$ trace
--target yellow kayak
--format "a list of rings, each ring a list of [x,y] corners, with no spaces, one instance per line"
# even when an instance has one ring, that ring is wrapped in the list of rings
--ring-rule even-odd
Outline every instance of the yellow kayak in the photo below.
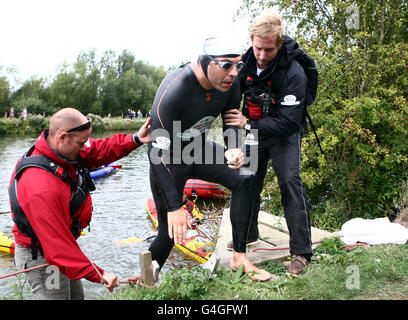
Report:
[[[0,251],[12,254],[14,254],[15,246],[14,241],[9,238],[3,233],[0,230]]]
[[[180,244],[176,244],[175,246],[195,261],[201,263],[206,263],[210,257],[213,252],[214,247],[214,243],[207,238],[203,236],[196,230],[189,230],[187,234],[187,239]],[[158,224],[156,207],[154,202],[152,199],[148,199],[146,203],[147,211],[155,229],[157,229]],[[195,205],[191,213],[191,215],[195,218],[203,219],[203,215],[201,214]]]

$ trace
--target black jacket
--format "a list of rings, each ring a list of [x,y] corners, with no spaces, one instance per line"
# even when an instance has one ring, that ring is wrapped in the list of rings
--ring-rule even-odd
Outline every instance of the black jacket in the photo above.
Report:
[[[243,59],[245,64],[239,75],[239,79],[241,88],[241,94],[246,94],[249,88],[249,84],[247,80],[248,76],[252,79],[252,85],[258,88],[265,90],[269,87],[275,101],[274,116],[268,117],[258,120],[250,120],[251,128],[259,130],[259,137],[278,136],[284,136],[291,135],[298,130],[301,126],[306,125],[305,116],[305,97],[307,82],[307,78],[302,66],[295,59],[298,54],[298,45],[296,41],[287,36],[284,36],[284,42],[275,59],[262,72],[258,78],[256,59],[252,47],[244,54]],[[248,116],[246,108],[244,105],[243,114]]]

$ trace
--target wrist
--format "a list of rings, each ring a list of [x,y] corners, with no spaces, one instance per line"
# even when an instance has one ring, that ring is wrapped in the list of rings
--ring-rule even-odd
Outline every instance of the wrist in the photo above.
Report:
[[[138,136],[138,132],[137,132],[133,134],[132,137],[133,140],[137,146],[139,146],[143,145],[143,142],[141,142]]]

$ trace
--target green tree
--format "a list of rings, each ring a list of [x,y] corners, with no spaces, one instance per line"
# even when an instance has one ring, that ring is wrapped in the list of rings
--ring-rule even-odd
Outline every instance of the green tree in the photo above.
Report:
[[[142,61],[136,61],[134,56],[126,50],[118,57],[118,67],[119,89],[120,103],[124,111],[130,108],[136,111],[139,109],[145,114],[150,110],[154,99],[155,92],[166,74],[163,68],[152,66]]]
[[[49,109],[46,99],[45,84],[46,80],[43,78],[35,79],[37,78],[31,78],[23,83],[23,85],[19,88],[12,94],[10,99],[13,106],[15,110],[15,115],[18,116],[24,108],[28,108],[27,109],[29,113],[42,114]]]
[[[136,101],[140,98],[142,91],[141,85],[143,80],[141,79],[142,75],[137,74],[133,68],[127,70],[121,75],[120,79],[121,105],[132,109],[136,107]]]
[[[320,74],[318,96],[313,106],[309,109],[326,154],[322,156],[312,135],[304,140],[302,174],[310,196],[315,224],[321,227],[337,228],[348,219],[355,217],[373,218],[395,213],[401,196],[403,183],[408,176],[408,109],[407,96],[408,86],[407,23],[408,1],[380,0],[331,0],[303,1],[288,0],[276,1],[261,1],[243,0],[239,14],[255,16],[259,11],[276,6],[287,20],[288,30],[296,29],[291,35],[296,38],[302,48],[316,60]],[[272,201],[266,201],[266,205],[275,210],[280,210],[278,187],[272,170],[270,170],[264,193],[265,199],[272,197]]]
[[[97,114],[101,113],[102,109],[102,104],[98,96],[98,92],[101,80],[100,75],[100,68],[96,61],[96,50],[92,50],[87,53],[80,53],[74,66],[75,77],[74,88],[74,106],[80,110],[84,114],[92,113]]]
[[[12,102],[17,115],[26,106],[31,113],[39,113],[52,114],[61,108],[70,107],[78,108],[83,114],[122,115],[129,107],[135,110],[140,109],[146,114],[150,109],[157,89],[167,72],[161,67],[152,66],[142,61],[136,61],[133,54],[125,50],[117,57],[115,52],[111,50],[105,51],[99,60],[95,49],[88,52],[81,52],[74,63],[70,65],[66,63],[62,65],[53,79],[49,80],[43,78],[37,79],[33,78],[26,81],[11,93],[10,85],[5,77],[0,76],[0,111],[8,111]]]
[[[1,76],[0,79],[0,115],[2,115],[9,111],[10,105],[10,98],[9,100],[10,94],[10,86],[8,81],[6,77]]]
[[[74,103],[76,76],[75,72],[71,71],[69,65],[64,65],[48,87],[47,86],[46,93],[47,99],[49,103],[50,109],[50,113],[53,113],[57,111],[62,108],[69,107],[76,107]]]
[[[120,77],[125,74],[128,70],[133,69],[135,64],[135,58],[133,54],[126,50],[124,50],[120,56],[119,55],[117,63],[118,71],[118,76]]]
[[[102,105],[103,114],[119,115],[123,112],[120,101],[119,93],[120,83],[114,68],[110,68],[104,72],[104,76],[101,80],[100,94],[100,98]]]

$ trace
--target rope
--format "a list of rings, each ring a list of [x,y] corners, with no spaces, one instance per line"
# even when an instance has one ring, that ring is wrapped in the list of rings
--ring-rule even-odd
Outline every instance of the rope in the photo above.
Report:
[[[47,263],[45,264],[44,264],[21,270],[1,276],[0,275],[0,280],[6,278],[20,274],[27,272],[28,272],[43,268],[50,266],[51,265]],[[119,281],[119,284],[128,284],[134,286],[134,285],[141,286],[148,288],[154,288],[154,287],[146,285],[141,282],[141,278],[136,280],[131,280],[133,281],[127,280],[123,281]],[[94,263],[91,263],[98,275],[101,279],[102,284],[105,284],[106,282],[99,271],[96,267]]]
[[[94,263],[91,262],[91,264],[100,278],[101,279],[101,283],[104,284],[106,284],[107,283],[105,279],[104,279],[99,271],[96,267]]]
[[[254,252],[255,252],[259,250],[272,251],[284,250],[288,250],[291,248],[289,247],[280,247],[276,248],[257,248],[251,251]],[[312,245],[321,243],[321,241],[315,241],[317,242],[312,242]]]
[[[148,288],[153,288],[155,287],[148,286],[142,283],[140,279],[136,279],[138,280],[131,281],[129,280],[119,281],[119,284],[128,284],[134,286],[134,285],[141,286]],[[104,278],[102,276],[99,271],[96,267],[94,263],[91,263],[91,264],[94,268],[98,275],[101,279],[101,282],[104,284],[106,284],[106,282]]]
[[[370,245],[364,242],[358,242],[358,243],[341,246],[340,249],[352,250],[354,249],[358,246],[365,246],[363,247],[370,246]],[[283,250],[288,250],[291,248],[289,247],[282,247],[278,248],[257,248],[252,251],[253,252],[260,250],[272,251]],[[317,242],[312,242],[312,245],[321,243],[321,241],[315,241]]]
[[[134,280],[129,280],[119,281],[119,284],[128,284],[133,286],[137,285],[138,286],[142,286],[148,288],[154,288],[154,285],[153,287],[146,285],[141,282],[141,279],[138,279]],[[98,275],[101,279],[101,282],[104,284],[106,284],[106,282],[104,278],[102,276],[99,271],[96,267],[94,263],[91,263],[91,264],[94,268]]]
[[[353,250],[354,249],[359,246],[365,246],[363,247],[371,246],[367,243],[363,242],[358,242],[356,243],[347,245],[343,245],[343,246],[339,248],[341,249],[345,249],[349,251]]]
[[[27,272],[42,268],[49,266],[48,262],[47,264],[44,264],[33,267],[26,269],[15,272],[8,274],[5,275],[0,277],[0,280],[8,277],[16,275]]]

